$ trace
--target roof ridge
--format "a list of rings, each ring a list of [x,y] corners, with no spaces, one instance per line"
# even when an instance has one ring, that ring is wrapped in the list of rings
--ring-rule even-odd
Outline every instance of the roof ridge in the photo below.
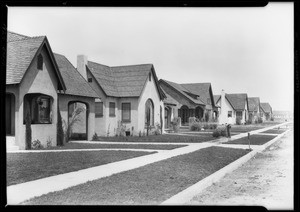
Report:
[[[36,36],[32,37],[24,38],[20,39],[11,41],[7,41],[7,43],[22,42],[20,41],[31,40],[32,39],[43,38],[43,39],[47,37],[45,36]]]
[[[139,64],[127,65],[113,66],[109,66],[113,68],[119,67],[122,67],[135,66],[150,65],[154,65],[151,63],[146,63],[144,64]]]

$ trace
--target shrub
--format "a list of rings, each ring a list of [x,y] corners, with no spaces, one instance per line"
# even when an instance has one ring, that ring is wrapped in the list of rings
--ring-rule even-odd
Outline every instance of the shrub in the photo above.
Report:
[[[52,139],[49,137],[51,136],[49,136],[46,142],[47,148],[50,148],[52,145]]]
[[[139,137],[142,137],[142,133],[143,132],[139,131]]]
[[[153,135],[160,135],[161,133],[161,125],[158,123],[156,123],[155,128],[153,133],[155,134]]]
[[[252,120],[250,119],[249,119],[244,123],[248,124],[252,124]]]
[[[200,123],[199,122],[195,122],[191,124],[190,127],[190,131],[200,131],[202,127]]]
[[[226,136],[226,127],[217,127],[213,132],[212,136],[215,137],[225,136],[224,137]]]
[[[261,117],[258,117],[258,123],[262,123],[263,121]]]
[[[32,149],[39,149],[43,148],[43,147],[40,141],[38,139],[33,141],[32,140],[31,147],[32,145]]]
[[[203,125],[203,129],[205,129],[205,130],[210,128],[210,125],[206,123],[206,124]]]
[[[237,125],[241,125],[241,118],[237,117],[236,119],[236,123]]]
[[[209,127],[209,129],[215,129],[219,126],[216,124],[210,124]]]
[[[97,133],[94,133],[93,138],[92,136],[92,141],[94,141],[98,140],[98,136]]]
[[[116,136],[118,136],[125,137],[126,135],[126,125],[125,125],[119,121],[118,122],[118,126],[116,130]]]
[[[172,127],[174,132],[178,132],[180,127],[180,123],[181,121],[180,117],[175,117],[171,123]]]
[[[271,117],[270,121],[274,121],[274,117]]]
[[[26,150],[31,149],[32,136],[31,123],[31,118],[29,113],[27,113],[26,120],[25,119],[26,123],[26,130],[25,134],[26,140],[26,146],[25,148]]]

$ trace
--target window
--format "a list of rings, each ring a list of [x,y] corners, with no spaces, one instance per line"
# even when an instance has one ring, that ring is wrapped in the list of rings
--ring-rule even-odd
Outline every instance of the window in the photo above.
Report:
[[[43,57],[40,53],[37,58],[37,69],[39,70],[43,70]]]
[[[232,117],[232,111],[228,111],[228,117]]]
[[[24,111],[23,115],[24,119],[23,122],[25,125],[26,121],[27,114],[30,114],[31,118],[31,124],[51,124],[52,120],[52,112],[51,108],[52,102],[52,98],[49,96],[42,95],[36,94],[26,94],[24,98]]]
[[[115,117],[115,102],[109,102],[109,116],[111,117]]]
[[[129,103],[122,103],[122,122],[130,122],[131,120],[131,104]]]
[[[236,114],[237,118],[243,119],[242,118],[242,111],[237,111]]]
[[[154,107],[153,103],[151,99],[148,99],[145,104],[145,126],[154,126]]]
[[[70,105],[69,108],[69,118],[71,118],[73,114],[73,113],[76,109],[77,107],[77,103],[74,103]]]
[[[149,72],[149,81],[151,81],[151,72]]]
[[[88,82],[92,82],[92,78],[88,78]]]
[[[103,117],[103,102],[95,102],[95,115],[96,119],[98,117]]]

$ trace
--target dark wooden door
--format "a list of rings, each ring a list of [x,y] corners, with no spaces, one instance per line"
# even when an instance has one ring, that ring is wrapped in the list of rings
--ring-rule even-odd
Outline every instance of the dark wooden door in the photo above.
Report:
[[[6,119],[5,117],[6,123],[5,121],[6,130],[6,134],[9,135],[11,134],[11,95],[6,94],[5,103],[5,115]]]

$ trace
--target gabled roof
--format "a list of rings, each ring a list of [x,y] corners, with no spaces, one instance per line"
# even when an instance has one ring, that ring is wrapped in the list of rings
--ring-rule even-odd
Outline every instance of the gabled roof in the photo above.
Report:
[[[181,86],[182,86],[191,92],[198,95],[202,102],[204,102],[207,106],[207,101],[209,97],[211,100],[212,105],[215,105],[212,98],[211,97],[210,92],[212,92],[211,87],[211,83],[190,83],[188,84],[181,84]]]
[[[160,79],[160,82],[168,84],[168,85],[181,94],[187,99],[196,104],[202,105],[206,105],[199,97],[199,96],[186,88],[179,84],[174,82],[169,81],[162,79]]]
[[[161,99],[165,98],[165,94],[162,91],[158,85],[157,79],[154,68],[152,64],[131,65],[125,66],[119,66],[111,67],[90,61],[88,61],[87,67],[88,69],[96,79],[99,85],[103,90],[107,96],[118,97],[138,97],[141,95],[147,79],[148,79],[150,71],[152,74],[153,79],[157,86],[158,91]]]
[[[215,104],[218,102],[221,97],[221,95],[213,95]]]
[[[263,112],[268,113],[270,113],[268,112],[272,113],[272,109],[269,103],[260,103],[260,106],[263,111]]]
[[[161,87],[161,88],[166,96],[166,97],[163,101],[164,103],[168,105],[172,105],[177,106],[175,105],[180,104],[171,96]]]
[[[59,70],[62,76],[66,86],[66,89],[65,94],[75,95],[80,96],[92,97],[97,98],[98,96],[91,86],[88,83],[83,77],[70,62],[65,56],[58,54],[54,53],[54,56],[56,60]]]
[[[234,110],[244,110],[245,108],[245,103],[246,105],[248,101],[247,100],[247,94],[243,93],[239,93],[235,94],[225,94],[225,96],[229,103],[230,103]],[[248,106],[247,107],[248,109]]]
[[[61,75],[59,71],[55,60],[49,43],[46,36],[31,37],[25,36],[15,33],[7,32],[7,53],[6,76],[6,84],[19,84],[22,80],[26,72],[33,60],[40,52],[44,45],[48,51],[50,59],[54,67],[56,76],[58,77],[58,90],[65,90],[65,85]]]
[[[253,112],[254,111],[258,111],[259,109],[260,101],[259,97],[248,97],[248,101],[249,111]]]

